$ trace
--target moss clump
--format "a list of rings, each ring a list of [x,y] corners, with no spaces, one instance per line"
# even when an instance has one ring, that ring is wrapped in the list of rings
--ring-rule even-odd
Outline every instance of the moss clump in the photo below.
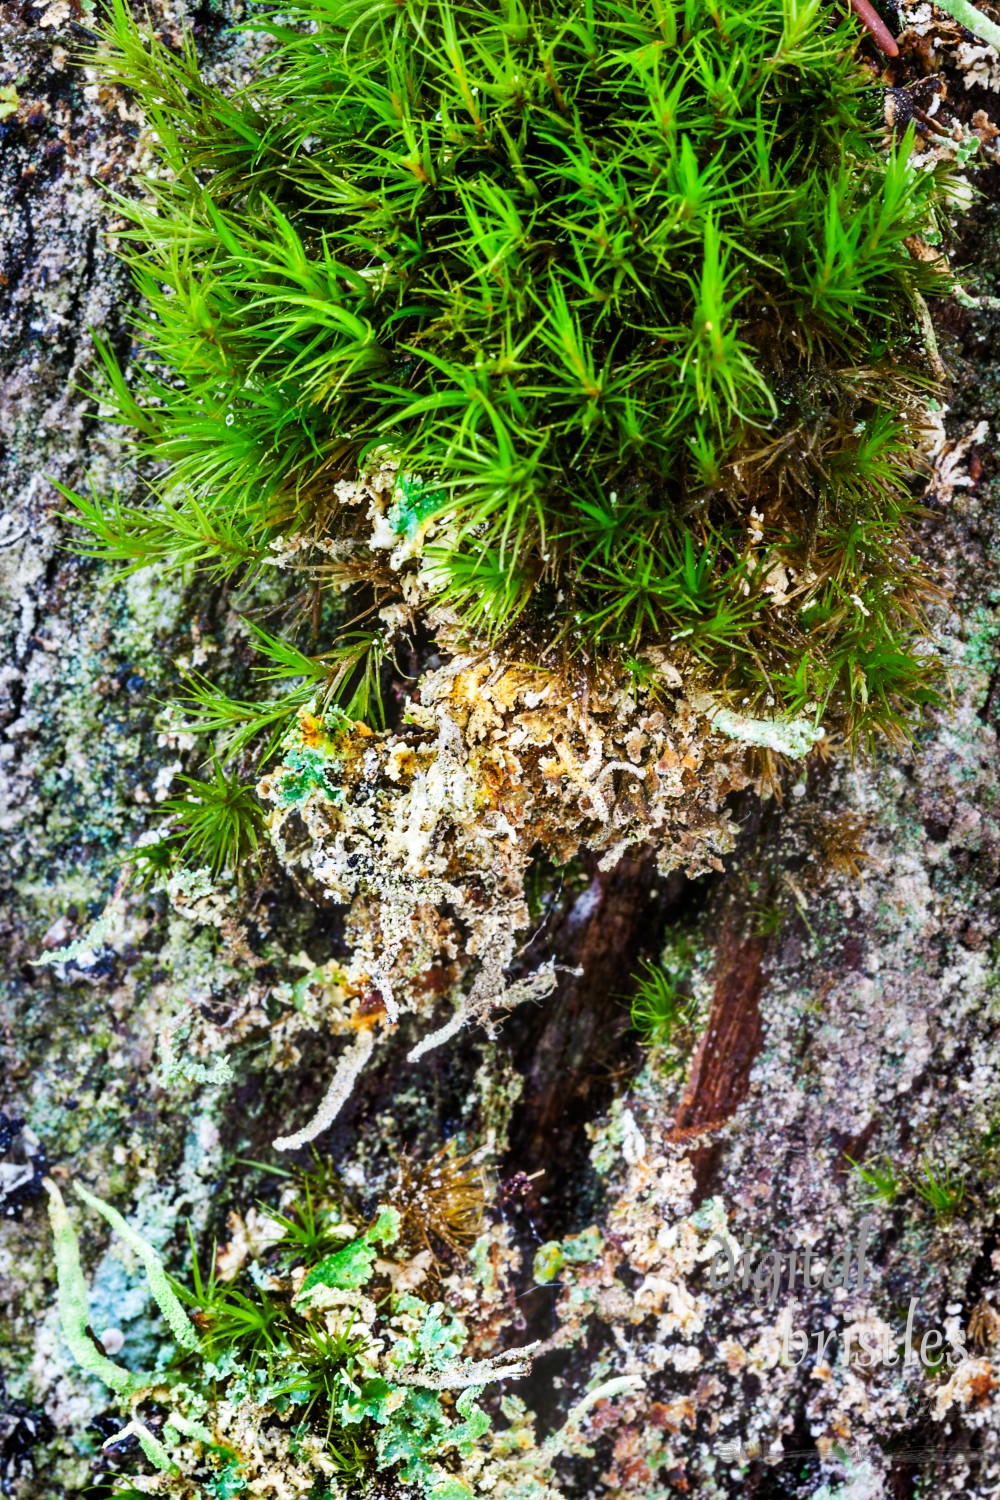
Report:
[[[128,203],[130,258],[147,306],[137,325],[140,358],[128,381],[109,353],[108,393],[169,476],[145,507],[77,496],[100,553],[135,566],[205,564],[248,585],[268,560],[323,552],[310,591],[351,586],[360,611],[400,607],[402,556],[419,560],[423,609],[443,609],[472,636],[522,634],[536,651],[631,656],[657,644],[690,661],[739,707],[842,724],[854,739],[880,731],[899,736],[929,691],[927,662],[915,648],[928,584],[910,546],[911,475],[925,372],[917,298],[943,285],[940,269],[912,258],[905,241],[936,226],[941,172],[915,169],[909,135],[888,148],[877,127],[879,94],[853,57],[857,34],[818,0],[684,0],[390,4],[299,1],[246,23],[272,40],[256,78],[231,99],[201,78],[190,38],[179,55],[141,32],[120,2],[103,37],[106,74],[138,94],[155,134],[156,171]],[[269,682],[285,675],[336,698],[356,686],[342,650],[308,657],[265,636]],[[359,470],[390,455],[397,480],[380,541],[345,497]],[[204,695],[204,724],[274,743],[275,709]],[[378,628],[349,651],[352,672],[382,641]]]
[[[349,1220],[332,1190],[332,1178],[322,1167],[296,1181],[282,1196],[282,1211],[252,1212],[247,1222],[231,1215],[244,1233],[221,1251],[204,1277],[192,1241],[191,1286],[167,1277],[158,1255],[111,1206],[76,1185],[85,1203],[104,1217],[137,1255],[177,1344],[172,1358],[153,1374],[134,1374],[106,1358],[87,1325],[87,1291],[74,1227],[56,1185],[47,1181],[55,1239],[62,1329],[75,1360],[128,1405],[129,1421],[116,1438],[134,1435],[159,1479],[139,1476],[142,1491],[188,1497],[293,1490],[337,1499],[378,1488],[379,1475],[389,1475],[428,1500],[472,1500],[474,1480],[489,1466],[491,1492],[549,1500],[544,1483],[525,1490],[526,1471],[547,1469],[544,1452],[509,1451],[478,1400],[486,1387],[526,1375],[533,1347],[483,1351],[463,1317],[444,1301],[416,1295],[414,1286],[445,1295],[458,1283],[467,1303],[479,1289],[464,1246],[448,1246],[453,1274],[446,1283],[430,1245],[414,1256],[415,1242],[427,1236],[412,1214],[384,1206],[365,1228]],[[437,1186],[439,1215],[449,1197],[467,1240],[470,1173],[460,1170],[469,1160],[442,1150],[427,1165],[426,1181]],[[499,1261],[506,1248],[506,1231],[485,1230],[476,1243],[487,1261]],[[146,1403],[156,1405],[160,1436],[147,1425]],[[442,1174],[445,1160],[457,1169],[447,1182]]]

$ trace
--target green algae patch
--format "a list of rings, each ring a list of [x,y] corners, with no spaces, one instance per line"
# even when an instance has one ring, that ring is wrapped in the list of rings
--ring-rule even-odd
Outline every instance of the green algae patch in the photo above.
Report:
[[[292,748],[285,754],[282,773],[276,781],[280,801],[287,806],[303,803],[314,791],[320,791],[332,802],[339,805],[343,800],[343,793],[340,787],[331,786],[328,778],[332,770],[330,759],[319,750],[304,748]]]

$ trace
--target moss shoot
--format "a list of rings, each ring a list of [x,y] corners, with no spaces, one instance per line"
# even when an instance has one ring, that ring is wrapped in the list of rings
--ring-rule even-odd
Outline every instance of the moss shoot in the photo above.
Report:
[[[915,164],[912,135],[886,140],[878,90],[858,62],[856,27],[818,0],[588,0],[584,3],[294,3],[245,23],[270,39],[253,82],[231,97],[201,78],[192,40],[178,53],[142,31],[119,0],[100,46],[105,75],[137,94],[151,128],[156,168],[120,206],[130,222],[127,255],[144,297],[129,376],[106,350],[107,396],[163,476],[142,506],[95,494],[73,497],[97,553],[130,566],[208,567],[240,586],[250,606],[265,575],[275,631],[255,634],[266,661],[250,700],[200,679],[189,685],[200,727],[240,750],[273,748],[306,698],[359,716],[377,710],[383,615],[406,591],[343,496],[345,483],[390,454],[398,477],[388,525],[418,564],[422,607],[475,639],[528,646],[538,660],[619,661],[641,675],[651,646],[692,663],[711,691],[746,713],[820,721],[858,741],[903,737],[933,690],[933,667],[920,642],[929,582],[912,545],[922,401],[933,380],[921,341],[922,297],[947,285],[940,267],[912,257],[906,241],[922,232],[939,239],[945,170]],[[285,548],[301,561],[275,605],[272,562]],[[338,635],[324,600],[347,592],[349,629]],[[215,842],[245,853],[243,830]]]

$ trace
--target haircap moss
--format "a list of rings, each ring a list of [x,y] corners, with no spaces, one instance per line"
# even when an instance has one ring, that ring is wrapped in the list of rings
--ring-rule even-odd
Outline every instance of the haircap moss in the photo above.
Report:
[[[855,58],[857,31],[818,0],[598,0],[555,7],[543,0],[298,1],[243,24],[271,38],[255,77],[231,96],[201,76],[191,36],[172,51],[115,0],[98,51],[105,78],[134,92],[148,119],[155,170],[115,204],[130,223],[121,243],[144,298],[130,378],[105,348],[105,397],[166,474],[138,506],[95,494],[70,496],[98,554],[129,566],[208,567],[252,595],[263,574],[289,568],[287,620],[279,634],[254,633],[265,661],[254,700],[194,678],[189,689],[200,727],[227,748],[271,753],[303,704],[319,701],[356,719],[378,711],[381,657],[397,626],[441,622],[544,659],[629,662],[654,646],[689,664],[744,717],[790,718],[803,746],[822,721],[858,741],[903,737],[933,690],[934,665],[919,643],[930,585],[912,544],[923,403],[937,376],[924,339],[924,294],[949,288],[945,265],[915,258],[908,245],[944,222],[948,166],[914,164],[912,131],[887,144],[879,123],[878,92]],[[315,601],[349,592],[345,619],[382,622],[343,632],[321,653],[299,649],[303,576]],[[239,830],[203,838],[213,860],[249,853],[255,831],[241,809]],[[384,501],[359,511],[356,479],[383,465]],[[202,810],[184,815],[189,845],[214,816],[201,790]]]

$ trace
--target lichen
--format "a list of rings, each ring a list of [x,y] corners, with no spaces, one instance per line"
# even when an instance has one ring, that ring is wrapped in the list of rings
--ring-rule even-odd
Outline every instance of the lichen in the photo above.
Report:
[[[133,96],[106,82],[74,95],[72,18],[51,5],[41,28],[0,20],[17,60],[18,113],[3,122],[18,195],[4,200],[9,245],[23,246],[25,215],[44,249],[19,260],[10,305],[38,324],[4,406],[1,462],[25,505],[26,533],[0,521],[14,605],[4,670],[13,726],[3,754],[5,869],[20,912],[5,929],[4,1121],[31,1121],[0,1140],[4,1236],[0,1480],[36,1500],[102,1487],[189,1499],[247,1494],[341,1500],[354,1493],[521,1500],[696,1494],[714,1500],[761,1483],[811,1496],[882,1493],[893,1455],[918,1441],[947,1455],[955,1486],[976,1497],[997,1486],[997,1064],[995,578],[989,432],[996,429],[992,207],[966,192],[998,152],[989,57],[932,7],[903,6],[912,27],[881,80],[908,91],[933,64],[949,78],[912,162],[949,171],[982,264],[964,267],[947,223],[912,245],[914,255],[949,253],[969,296],[903,307],[915,360],[958,373],[937,404],[907,398],[907,422],[919,418],[920,567],[938,569],[949,593],[929,603],[949,696],[929,712],[916,744],[868,762],[843,755],[838,717],[807,693],[794,713],[719,683],[684,635],[630,655],[543,652],[536,622],[500,641],[441,608],[442,490],[381,458],[326,472],[341,511],[273,541],[254,601],[182,570],[165,589],[141,573],[100,593],[88,567],[60,552],[44,474],[143,505],[143,486],[74,386],[89,359],[88,321],[127,348],[115,301],[130,296],[99,235],[95,173],[149,167],[154,146]],[[308,615],[297,644],[314,652],[351,625],[356,596],[339,595],[345,562],[375,580],[384,720],[304,673],[271,761],[241,760],[232,773],[261,785],[274,838],[232,872],[178,866],[174,824],[133,845],[205,746],[163,698],[204,670],[266,706],[250,619],[274,631]],[[878,1207],[868,1296],[817,1291],[793,1310],[811,1337],[898,1333],[900,1300],[971,1347],[959,1370],[863,1370],[835,1356],[793,1368],[783,1356],[782,1308],[709,1284],[712,1245],[832,1248],[870,1210],[861,1169],[891,1161],[899,1189]],[[814,585],[776,540],[776,510],[741,491],[735,514],[743,577],[767,635]],[[686,1009],[672,1031],[630,1031],[630,996],[653,965],[669,976]],[[317,1141],[305,1195],[302,1152],[271,1153],[276,1131],[300,1140],[332,1077],[337,1105],[370,1048],[359,1085]],[[41,1172],[92,1186],[93,1214],[53,1206],[56,1248],[38,1225]],[[223,16],[199,11],[197,41],[229,88],[253,35],[222,39]],[[943,1214],[915,1188],[926,1165],[959,1193]],[[717,1058],[726,1079],[744,1080],[720,1115],[706,1080]],[[281,1332],[276,1354],[250,1340],[248,1306]],[[851,584],[837,606],[862,629],[871,597]],[[154,10],[160,37],[182,46],[183,14]],[[170,870],[147,879],[141,849],[163,841]],[[617,880],[642,919],[629,926],[607,899]],[[54,1262],[66,1334],[51,1306]]]

